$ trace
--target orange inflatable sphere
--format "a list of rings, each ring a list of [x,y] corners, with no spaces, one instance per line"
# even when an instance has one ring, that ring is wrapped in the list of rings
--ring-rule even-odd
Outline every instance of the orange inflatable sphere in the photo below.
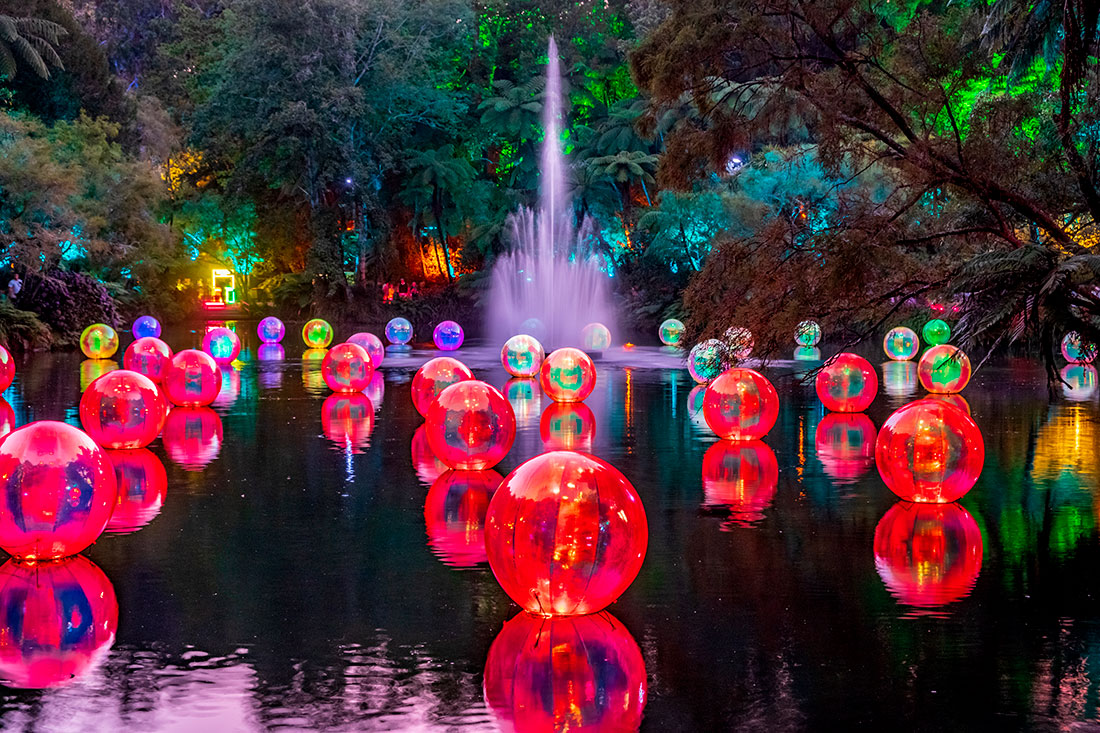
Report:
[[[736,367],[723,372],[707,386],[703,402],[703,414],[708,425],[719,437],[737,440],[749,440],[761,438],[769,432],[777,420],[779,407],[779,398],[774,386],[762,375],[751,369]]]
[[[929,348],[921,357],[918,363],[917,372],[920,383],[927,391],[935,393],[955,393],[961,391],[968,383],[972,372],[970,362],[966,354],[960,349],[947,343]]]
[[[12,383],[14,379],[16,369],[14,359],[8,350],[0,345],[0,392],[5,391]]]
[[[439,394],[447,387],[459,381],[470,380],[474,378],[470,369],[460,361],[451,357],[438,357],[428,361],[417,371],[412,380],[411,391],[412,400],[415,408],[421,416],[426,416],[429,408]]]
[[[841,483],[851,482],[863,476],[873,466],[876,432],[875,427],[869,417],[861,413],[831,413],[824,416],[818,425],[815,434],[815,447],[818,458],[822,464],[826,475]]]
[[[970,416],[956,407],[935,399],[921,399],[901,407],[888,418],[880,430],[876,441],[875,462],[887,487],[905,501],[940,503],[952,502],[962,497],[973,487],[981,473],[984,462],[984,443],[980,430]]]
[[[540,436],[547,450],[575,450],[591,452],[596,430],[596,419],[590,408],[583,403],[565,403],[553,402],[543,411],[539,426]]]
[[[118,491],[117,503],[105,530],[109,534],[128,534],[138,531],[159,514],[163,505],[167,488],[167,474],[161,461],[148,449],[108,451],[108,456],[114,466]]]
[[[540,384],[545,395],[555,402],[582,402],[593,391],[596,381],[596,372],[594,364],[589,356],[579,349],[567,347],[558,349],[548,355],[543,361],[539,371]]]
[[[322,403],[321,416],[323,432],[336,448],[356,454],[362,453],[368,446],[374,425],[374,405],[364,394],[357,392],[351,393],[337,393],[330,396]]]
[[[617,599],[633,581],[641,567],[648,543],[648,526],[643,505],[633,486],[618,470],[595,456],[569,451],[554,451],[531,458],[508,475],[492,498],[486,518],[486,545],[490,566],[505,592],[527,612],[544,616],[589,614],[598,612]]]
[[[174,405],[191,407],[206,406],[211,404],[218,396],[221,390],[222,376],[217,364],[209,354],[193,349],[188,349],[179,352],[172,357],[164,374],[162,385],[168,398]]]
[[[816,377],[815,386],[817,394],[826,409],[836,412],[862,412],[868,408],[875,399],[878,389],[878,379],[876,371],[869,361],[853,353],[841,353],[826,362]]]
[[[360,392],[368,386],[373,376],[373,366],[369,355],[363,347],[350,343],[343,343],[332,348],[325,355],[322,361],[321,372],[326,385],[334,392]]]
[[[125,369],[142,374],[155,382],[160,383],[173,355],[171,348],[161,339],[154,337],[142,337],[131,343],[127,348],[124,354],[123,365]]]
[[[730,512],[732,521],[739,526],[763,519],[763,512],[771,503],[776,493],[778,481],[778,464],[774,451],[760,440],[745,441],[721,440],[712,445],[704,455],[702,466],[702,484],[704,492],[704,507],[720,507]]]
[[[514,441],[516,429],[515,415],[510,404],[499,391],[487,383],[475,380],[464,380],[446,387],[431,405],[426,416],[426,436],[432,452],[444,463],[451,468],[466,470],[481,470],[493,467],[508,453]]]
[[[425,501],[424,513],[430,548],[445,564],[454,567],[473,567],[487,561],[484,537],[485,518],[490,500],[503,479],[496,471],[459,471],[449,470],[437,478],[432,484]]]
[[[216,458],[220,450],[223,434],[221,419],[215,411],[208,407],[176,407],[169,412],[162,435],[162,440],[169,458],[187,471],[199,471]]]
[[[167,406],[155,383],[144,375],[128,370],[114,370],[94,380],[84,392],[79,403],[79,415],[84,430],[102,447],[112,449],[132,449],[145,447],[157,437],[163,427],[167,412]]]

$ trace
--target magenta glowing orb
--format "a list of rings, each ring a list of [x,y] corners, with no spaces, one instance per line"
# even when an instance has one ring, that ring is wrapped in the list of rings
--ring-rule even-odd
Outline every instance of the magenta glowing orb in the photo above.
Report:
[[[144,375],[128,370],[115,370],[94,380],[82,395],[79,405],[79,415],[84,429],[95,442],[104,448],[117,449],[133,449],[145,447],[157,437],[164,425],[167,412],[167,406],[155,383]]]
[[[461,347],[464,339],[464,331],[456,321],[446,320],[439,323],[433,331],[433,341],[438,350],[449,351],[456,350]]]
[[[878,379],[876,370],[865,358],[852,353],[841,353],[828,360],[818,373],[815,382],[815,387],[819,398],[826,409],[836,412],[863,412],[873,403],[878,391]]]
[[[414,406],[419,414],[426,417],[430,406],[444,389],[457,382],[465,380],[474,380],[473,374],[470,369],[460,361],[451,357],[438,357],[425,363],[414,375],[411,386],[411,395]]]
[[[385,348],[381,340],[373,334],[368,332],[360,332],[354,334],[347,339],[347,343],[353,343],[358,345],[366,350],[371,359],[373,368],[377,371],[383,362],[385,355]]]
[[[260,321],[257,326],[257,334],[263,344],[275,344],[281,342],[285,335],[285,325],[279,318],[272,316],[267,316]]]
[[[222,376],[217,364],[211,356],[205,352],[189,349],[178,352],[172,357],[164,374],[162,385],[168,398],[174,405],[185,406],[208,406],[218,397],[221,389]]]
[[[737,440],[749,440],[761,438],[769,432],[777,420],[779,408],[779,397],[774,387],[768,379],[752,369],[735,367],[721,374],[707,386],[703,402],[703,414],[708,425],[719,437]]]
[[[241,342],[239,337],[233,330],[223,327],[214,327],[207,330],[204,336],[202,344],[202,350],[213,358],[217,364],[230,364],[236,359],[241,350]]]
[[[501,461],[511,448],[515,437],[516,425],[514,412],[510,404],[499,391],[487,383],[476,380],[461,380],[445,388],[430,405],[426,417],[426,435],[431,451],[444,463],[451,468],[466,470],[481,470],[491,468]]]

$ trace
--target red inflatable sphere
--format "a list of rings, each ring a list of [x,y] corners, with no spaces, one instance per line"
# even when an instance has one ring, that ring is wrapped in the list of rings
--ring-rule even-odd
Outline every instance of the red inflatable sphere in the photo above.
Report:
[[[464,380],[446,387],[431,405],[426,416],[426,436],[432,452],[444,463],[452,468],[466,470],[481,470],[493,467],[508,453],[514,441],[516,429],[515,415],[509,402],[492,385],[476,380]]]
[[[219,326],[209,328],[204,335],[202,346],[202,351],[210,355],[218,365],[227,365],[232,363],[240,353],[242,346],[240,338],[234,330]]]
[[[117,502],[105,530],[109,534],[128,534],[138,531],[159,514],[166,496],[167,486],[167,474],[161,461],[148,449],[116,450],[106,452],[114,466],[118,493]]]
[[[596,385],[596,374],[595,365],[587,354],[579,349],[568,347],[555,350],[543,360],[539,372],[539,378],[543,393],[554,402],[581,402],[590,395]]]
[[[0,683],[10,687],[40,689],[64,686],[79,678],[104,659],[114,642],[118,623],[118,604],[113,585],[96,565],[82,555],[58,562],[40,563],[19,563],[11,559],[0,568]]]
[[[176,407],[169,412],[162,435],[162,440],[169,458],[187,471],[200,471],[218,456],[222,442],[223,434],[221,419],[215,411],[208,407]]]
[[[901,603],[921,609],[933,609],[959,600],[970,594],[981,571],[983,551],[982,535],[977,522],[962,506],[954,503],[933,505],[898,502],[884,516],[877,525],[874,537],[874,552],[876,569],[891,594]]]
[[[363,347],[350,343],[343,343],[332,348],[324,356],[321,367],[322,376],[327,386],[334,392],[361,392],[369,385],[374,371],[370,357]]]
[[[611,465],[593,456],[569,451],[554,451],[531,458],[508,475],[492,499],[486,519],[486,546],[491,568],[506,593],[527,612],[545,616],[597,613],[618,598],[633,581],[641,567],[648,543],[648,526],[642,502],[631,483]]]
[[[87,434],[68,424],[50,421],[37,421],[15,430],[0,443],[0,489],[4,493],[0,506],[0,547],[19,560],[52,560],[76,554],[95,542],[108,522],[117,499],[117,490],[114,470],[107,455]]]
[[[427,486],[431,486],[435,480],[449,469],[432,451],[428,443],[426,425],[421,425],[414,433],[411,443],[412,464],[420,481]]]
[[[544,619],[521,613],[506,623],[490,648],[484,673],[484,696],[501,729],[507,731],[636,731],[641,724],[647,697],[646,667],[640,649],[628,630],[607,612],[590,616]]]
[[[866,474],[874,462],[876,431],[871,419],[866,414],[834,412],[826,415],[818,425],[815,435],[815,445],[817,456],[823,466],[825,474],[840,483],[852,482]]]
[[[767,378],[752,369],[736,367],[724,372],[709,383],[703,401],[703,415],[708,425],[719,437],[736,440],[751,440],[761,438],[769,432],[777,420],[779,408],[779,399],[776,390]]]
[[[161,339],[154,337],[143,337],[136,340],[129,345],[124,353],[123,364],[125,369],[139,373],[158,383],[162,381],[164,374],[173,355],[171,348]]]
[[[450,357],[439,357],[430,360],[423,365],[415,374],[412,381],[411,394],[414,406],[421,416],[427,417],[429,408],[439,394],[447,387],[457,382],[474,379],[472,372],[467,366],[457,359]]]
[[[8,350],[0,345],[0,392],[5,391],[12,383],[14,379],[16,370],[14,359]]]
[[[539,423],[540,436],[547,450],[570,450],[591,452],[596,432],[596,421],[592,410],[583,403],[572,403],[552,402],[543,412]]]
[[[877,437],[875,453],[876,464],[885,483],[893,492],[906,501],[942,503],[955,501],[967,493],[977,481],[984,463],[984,443],[980,430],[970,416],[956,407],[935,399],[922,399],[910,403],[895,411],[882,426]]]
[[[815,383],[816,392],[826,409],[836,412],[862,412],[870,406],[877,395],[878,387],[878,379],[876,371],[870,362],[858,355],[851,353],[841,353],[826,362],[818,373]]]
[[[161,433],[168,409],[155,383],[144,375],[128,370],[115,370],[96,379],[82,395],[79,406],[80,419],[85,431],[102,447],[113,449],[132,449],[146,447]]]
[[[503,479],[496,471],[457,471],[449,470],[434,481],[426,497],[424,512],[429,544],[433,552],[447,565],[455,567],[471,567],[487,562],[484,535],[485,518],[490,500]]]
[[[769,446],[758,440],[746,441],[721,440],[713,444],[705,453],[702,464],[702,483],[704,494],[704,506],[711,508],[720,507],[725,511],[729,510],[731,522],[735,525],[744,526],[763,519],[763,513],[773,500],[777,489],[779,468],[775,453]]]
[[[197,407],[210,405],[217,397],[221,389],[222,376],[218,366],[210,355],[198,350],[188,349],[179,352],[173,356],[165,372],[162,383],[169,400],[176,406]]]
[[[374,407],[370,399],[360,392],[338,393],[329,396],[322,405],[321,416],[323,432],[336,448],[343,452],[349,451],[353,454],[360,454],[368,448],[374,425]]]

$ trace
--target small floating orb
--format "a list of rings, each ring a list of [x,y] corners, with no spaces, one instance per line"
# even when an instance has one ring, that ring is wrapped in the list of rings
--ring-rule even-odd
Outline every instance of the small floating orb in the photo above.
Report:
[[[208,354],[220,365],[232,363],[237,357],[241,350],[241,342],[239,337],[233,330],[223,327],[214,327],[207,330],[204,336],[202,344],[202,351]]]
[[[818,425],[815,434],[815,450],[826,475],[838,483],[851,483],[865,475],[874,463],[876,431],[871,419],[866,414],[833,412],[824,416]]]
[[[14,380],[16,368],[14,359],[8,350],[0,345],[0,392],[7,390]]]
[[[474,376],[469,368],[459,360],[449,357],[438,357],[427,362],[417,371],[412,380],[411,389],[411,395],[414,406],[420,415],[426,417],[430,406],[444,389],[457,382],[465,380],[473,380]]]
[[[438,477],[448,470],[448,466],[438,459],[428,444],[427,433],[427,426],[422,424],[414,433],[410,446],[412,463],[418,478],[422,483],[430,487]]]
[[[935,346],[947,343],[950,340],[951,332],[950,326],[944,321],[940,319],[932,319],[923,326],[921,335],[924,342],[930,346]]]
[[[179,352],[172,357],[164,374],[162,384],[168,398],[174,405],[195,407],[209,405],[216,399],[221,390],[222,376],[217,364],[208,353],[192,349],[188,349]]]
[[[645,662],[638,646],[623,624],[606,612],[591,616],[542,619],[521,613],[506,623],[490,648],[484,672],[484,699],[502,731],[637,731],[643,720],[643,711],[648,698]]]
[[[704,384],[715,378],[725,371],[729,365],[728,347],[721,341],[716,339],[708,339],[694,346],[689,353],[688,360],[688,369],[691,376],[697,383]]]
[[[978,480],[984,463],[984,442],[979,428],[970,416],[957,408],[941,401],[926,398],[909,403],[893,413],[882,426],[876,440],[875,459],[879,472],[888,488],[905,501],[933,503],[943,503],[955,501],[965,495]]]
[[[873,403],[878,391],[878,380],[876,370],[865,358],[852,353],[840,353],[827,361],[816,377],[815,390],[826,409],[836,412],[863,412]]]
[[[116,353],[119,345],[119,340],[115,329],[106,324],[98,323],[88,326],[82,333],[79,341],[82,352],[90,359],[108,359]]]
[[[285,358],[285,349],[280,343],[265,343],[260,346],[257,351],[257,357],[259,361],[264,362],[283,361]]]
[[[460,348],[464,340],[464,331],[456,321],[446,320],[439,323],[433,331],[433,341],[438,350],[451,351]]]
[[[583,347],[586,352],[601,352],[607,350],[611,345],[611,334],[608,328],[600,322],[587,324],[582,330],[582,341]]]
[[[146,337],[150,337],[159,338],[162,331],[161,325],[157,319],[150,315],[145,315],[136,319],[132,327],[132,333],[135,339],[140,339]]]
[[[285,325],[280,319],[274,316],[267,316],[260,321],[257,326],[257,334],[260,340],[264,344],[276,344],[282,341],[285,335]]]
[[[1082,338],[1078,332],[1072,331],[1065,335],[1061,343],[1061,352],[1066,361],[1072,364],[1090,364],[1097,358],[1097,345]]]
[[[369,446],[374,424],[374,406],[370,399],[360,392],[338,392],[329,396],[322,405],[321,412],[322,427],[325,436],[339,451],[349,451],[353,454],[363,453]]]
[[[661,342],[664,346],[673,348],[681,346],[685,329],[684,323],[673,317],[662,322],[659,327],[659,337]]]
[[[163,341],[155,337],[141,337],[130,344],[124,353],[123,364],[125,369],[139,373],[158,383],[162,381],[164,374],[173,355],[171,348]]]
[[[764,518],[763,512],[772,502],[777,490],[779,468],[775,453],[769,446],[758,440],[721,440],[710,446],[704,455],[702,465],[702,483],[704,494],[704,506],[710,508],[720,507],[729,511],[732,524],[736,526],[747,526]]]
[[[1089,364],[1068,364],[1061,369],[1060,375],[1064,397],[1070,401],[1090,401],[1097,391],[1097,369]]]
[[[222,442],[223,432],[221,419],[215,411],[209,407],[175,407],[169,412],[162,434],[162,440],[168,457],[175,463],[187,471],[200,471],[218,456]]]
[[[326,348],[332,343],[334,336],[334,332],[332,326],[325,319],[316,318],[310,320],[303,326],[302,333],[302,337],[305,344],[308,348],[315,349],[321,349]]]
[[[85,676],[105,659],[116,638],[118,622],[118,604],[115,590],[106,575],[89,559],[79,555],[58,562],[22,563],[11,559],[0,568],[0,658],[0,683],[8,687],[27,689],[45,689],[65,686]]]
[[[907,396],[915,393],[918,385],[917,372],[917,365],[911,361],[890,361],[882,364],[882,384],[886,393],[892,396]]]
[[[540,339],[546,336],[546,328],[543,322],[537,318],[533,317],[524,320],[520,327],[521,333],[531,334],[536,338]]]
[[[385,355],[385,348],[381,340],[373,334],[368,332],[360,332],[353,335],[347,339],[347,343],[354,343],[364,348],[367,352],[371,359],[373,368],[377,371],[383,362]]]
[[[779,397],[774,387],[768,379],[754,370],[734,367],[721,374],[707,386],[703,404],[703,414],[708,425],[721,438],[737,440],[749,440],[761,438],[769,432],[777,420],[779,408]]]
[[[981,571],[983,555],[983,541],[979,525],[964,507],[955,503],[929,505],[898,502],[885,514],[876,527],[873,544],[876,569],[890,594],[901,603],[919,609],[935,609],[962,599],[970,594]]]
[[[797,326],[795,332],[795,341],[799,346],[808,347],[812,347],[817,346],[821,339],[822,331],[819,325],[815,321],[809,320],[803,320]]]
[[[112,515],[105,529],[106,534],[124,535],[136,532],[151,522],[161,512],[167,489],[167,476],[164,466],[154,453],[145,448],[132,450],[112,450],[106,451],[115,471],[118,495]]]
[[[574,403],[553,402],[543,411],[539,425],[540,437],[547,450],[565,450],[591,452],[596,432],[596,419],[590,408],[582,402]]]
[[[399,346],[407,345],[411,340],[413,336],[413,328],[411,323],[408,319],[401,317],[395,317],[388,322],[385,328],[385,334],[387,339],[391,344]]]
[[[648,524],[642,502],[633,486],[616,468],[596,457],[572,451],[551,451],[527,460],[507,476],[492,498],[486,518],[485,537],[490,566],[505,592],[528,613],[544,616],[591,614],[598,612],[617,599],[633,581],[641,567],[648,545]]]
[[[556,350],[547,356],[540,367],[539,378],[543,393],[555,402],[579,402],[587,398],[594,389],[597,377],[594,363],[586,353],[576,348],[565,347]]]
[[[167,412],[167,406],[155,383],[144,375],[128,370],[115,370],[97,379],[84,391],[79,404],[79,414],[83,428],[96,443],[105,448],[114,449],[133,449],[145,447],[157,437],[163,427]]]
[[[492,470],[478,471],[462,471],[448,470],[433,482],[425,500],[424,514],[430,550],[448,566],[462,568],[474,567],[488,562],[484,537],[485,518],[490,500],[503,479],[500,474]]]
[[[730,327],[724,334],[723,339],[727,347],[728,353],[730,357],[737,361],[742,361],[750,356],[754,347],[754,337],[750,330],[742,327]]]
[[[462,380],[445,388],[430,405],[426,417],[426,436],[432,452],[444,463],[451,468],[466,470],[480,470],[491,468],[500,462],[512,447],[516,430],[515,415],[509,402],[492,385],[476,380]]]
[[[508,339],[501,351],[501,362],[508,374],[514,377],[532,377],[537,375],[545,357],[545,352],[540,342],[532,336],[524,334],[519,334]]]
[[[541,392],[537,380],[529,378],[512,378],[506,382],[501,390],[512,406],[515,413],[518,426],[523,426],[539,419],[541,404]]]
[[[967,384],[971,376],[971,367],[969,359],[961,349],[947,343],[929,348],[920,358],[917,368],[919,381],[927,391],[937,393],[953,393],[961,391]]]
[[[809,362],[821,360],[821,352],[819,348],[815,347],[800,346],[795,348],[793,355],[794,360],[799,361],[807,361]]]
[[[19,560],[53,560],[76,554],[95,542],[108,522],[117,499],[117,489],[114,469],[104,451],[84,432],[68,424],[51,421],[36,421],[12,432],[0,444],[0,490],[4,498],[0,505],[0,548]]]
[[[911,329],[899,326],[892,329],[884,336],[883,348],[888,358],[894,361],[908,361],[916,355],[920,347],[920,342],[915,332]]]
[[[335,392],[360,392],[368,386],[373,375],[373,368],[371,360],[366,350],[356,344],[342,343],[329,350],[322,360],[321,371],[324,380],[329,389]]]

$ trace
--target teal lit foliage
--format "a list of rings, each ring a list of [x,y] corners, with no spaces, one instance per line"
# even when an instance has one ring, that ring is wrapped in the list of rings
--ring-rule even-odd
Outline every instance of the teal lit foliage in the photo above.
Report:
[[[256,230],[257,217],[254,205],[249,202],[231,202],[214,195],[203,195],[184,202],[176,216],[176,224],[183,235],[185,248],[191,260],[196,260],[200,254],[229,265],[239,277],[249,278],[263,260],[257,240]]]

